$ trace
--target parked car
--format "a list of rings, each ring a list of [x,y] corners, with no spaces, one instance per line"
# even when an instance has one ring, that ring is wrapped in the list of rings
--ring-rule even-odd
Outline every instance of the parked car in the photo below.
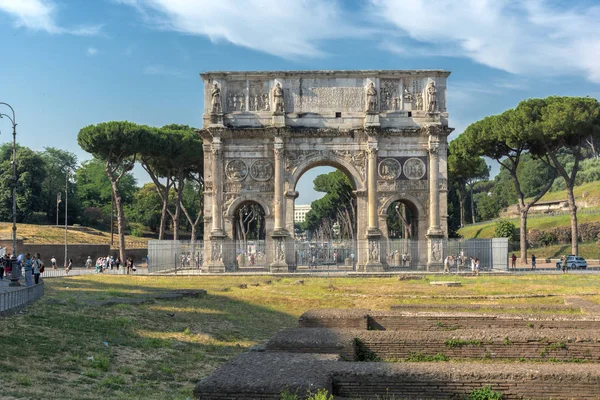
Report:
[[[562,269],[563,263],[565,263],[567,269],[587,269],[587,264],[586,260],[582,257],[570,255],[556,262],[556,269]]]

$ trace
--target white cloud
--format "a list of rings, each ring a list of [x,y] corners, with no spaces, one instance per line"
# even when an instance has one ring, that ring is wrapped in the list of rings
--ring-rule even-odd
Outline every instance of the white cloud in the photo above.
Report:
[[[93,47],[88,47],[86,51],[88,56],[93,56],[97,54],[98,54],[99,50],[97,48]]]
[[[53,1],[49,0],[0,0],[0,12],[4,12],[10,15],[14,18],[16,26],[36,31],[44,31],[53,34],[70,34],[84,36],[95,35],[99,33],[102,27],[101,25],[87,26],[82,26],[71,28],[67,28],[59,26],[56,21],[57,7]]]
[[[380,21],[386,22],[401,33],[438,51],[438,55],[448,55],[449,51],[458,57],[466,57],[485,65],[512,73],[532,75],[583,74],[591,81],[600,83],[600,6],[573,5],[569,2],[552,2],[548,0],[530,0],[522,2],[511,0],[467,0],[459,1],[437,0],[371,0],[372,11]],[[410,44],[404,43],[405,49],[402,43],[393,45],[392,50],[409,54]]]
[[[187,76],[185,72],[177,68],[173,68],[158,64],[156,65],[152,65],[148,66],[143,69],[143,73],[147,75],[157,75],[177,77],[182,78]]]
[[[213,41],[225,41],[241,46],[284,57],[319,56],[323,54],[319,47],[323,40],[359,36],[364,30],[347,22],[351,18],[337,1],[305,0],[248,0],[243,2],[236,0],[112,0],[118,3],[134,7],[141,12],[148,23],[158,28],[176,31],[188,34],[206,36]]]

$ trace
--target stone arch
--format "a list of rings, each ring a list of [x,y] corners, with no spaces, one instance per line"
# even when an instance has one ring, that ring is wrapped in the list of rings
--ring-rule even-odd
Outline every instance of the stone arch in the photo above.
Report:
[[[329,154],[331,155],[322,155],[309,158],[293,169],[288,179],[289,190],[295,191],[297,183],[305,172],[315,167],[322,166],[328,166],[339,169],[347,175],[350,179],[354,189],[358,191],[365,191],[366,189],[365,179],[362,178],[360,173],[354,165],[341,157]]]
[[[386,217],[390,205],[396,201],[402,201],[404,202],[415,211],[419,219],[427,214],[427,212],[420,200],[416,197],[406,193],[399,193],[393,195],[386,199],[380,207],[378,212],[380,217]]]
[[[266,201],[262,197],[255,194],[240,194],[228,207],[225,213],[226,218],[233,219],[235,211],[239,208],[239,206],[246,202],[255,202],[259,204],[263,209],[265,213],[265,218],[271,218],[271,208]]]

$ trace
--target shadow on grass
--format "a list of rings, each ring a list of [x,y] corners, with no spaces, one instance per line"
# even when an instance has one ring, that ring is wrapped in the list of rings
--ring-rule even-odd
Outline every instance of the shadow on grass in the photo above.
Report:
[[[20,315],[4,319],[0,329],[0,369],[6,373],[3,380],[3,395],[32,398],[52,398],[57,392],[65,399],[112,398],[177,399],[191,397],[194,385],[221,364],[256,343],[267,339],[282,328],[296,326],[297,320],[291,315],[222,294],[212,293],[199,298],[185,298],[174,300],[157,300],[150,304],[135,305],[93,306],[85,301],[107,292],[115,294],[136,292],[133,296],[154,293],[159,288],[149,285],[95,281],[80,279],[68,279],[63,282],[53,283],[44,298]],[[42,381],[44,386],[24,381],[21,376],[31,376],[34,381]],[[60,292],[76,290],[77,297],[70,292],[64,297]],[[201,282],[195,281],[189,286],[202,286]],[[166,286],[162,291],[174,289]]]

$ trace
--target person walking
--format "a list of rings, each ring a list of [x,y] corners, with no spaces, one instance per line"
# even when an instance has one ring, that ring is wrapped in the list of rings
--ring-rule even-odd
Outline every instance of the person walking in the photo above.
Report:
[[[33,267],[33,261],[30,254],[28,252],[25,257],[25,259],[23,267],[25,274],[25,279],[27,288],[28,287],[33,285],[32,277]]]
[[[118,256],[115,260],[115,264],[117,271],[118,271],[120,267],[121,261],[119,257]]]
[[[535,254],[532,254],[531,258],[531,262],[532,266],[531,269],[534,270],[536,269],[536,258]]]
[[[36,285],[39,284],[40,275],[42,271],[43,265],[42,260],[41,262],[41,257],[40,253],[37,253],[33,260],[33,271],[34,281]]]
[[[88,257],[85,264],[86,268],[86,269],[90,269],[92,267],[93,261],[91,257],[92,256],[88,256]]]
[[[3,280],[4,272],[6,264],[6,256],[5,256],[0,259],[0,281]]]
[[[511,265],[514,271],[515,270],[516,272],[516,264],[517,258],[515,254],[513,252],[511,259],[512,263]]]
[[[444,274],[446,273],[450,273],[449,267],[450,263],[451,261],[452,263],[451,256],[447,256],[444,261]]]
[[[51,265],[53,269],[57,269],[57,261],[55,257],[53,256],[52,255],[51,261]]]
[[[475,261],[471,255],[469,258],[470,264],[472,275],[475,275]]]
[[[73,263],[72,259],[69,259],[68,262],[67,266],[65,268],[65,272],[68,276],[69,271],[71,271],[73,264]]]
[[[477,259],[476,257],[474,261],[475,271],[475,275],[479,276],[480,262],[478,258]]]

